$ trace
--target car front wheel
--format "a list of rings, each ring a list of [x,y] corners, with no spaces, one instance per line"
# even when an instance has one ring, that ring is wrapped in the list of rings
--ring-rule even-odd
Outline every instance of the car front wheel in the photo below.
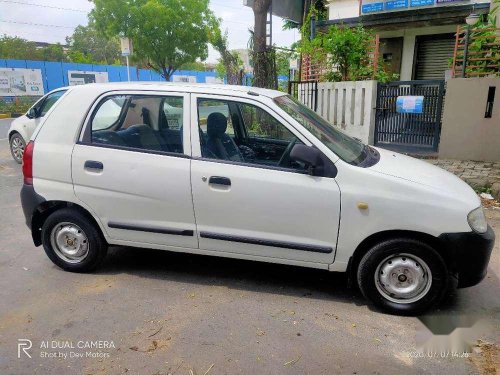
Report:
[[[359,286],[364,296],[370,300],[378,307],[392,313],[410,315],[422,313],[440,302],[452,285],[446,265],[437,251],[427,244],[418,240],[401,238],[384,241],[373,247],[364,255],[359,264],[357,277]]]
[[[10,137],[10,149],[12,156],[17,163],[21,164],[22,162],[24,151],[26,144],[24,140],[20,134],[16,133]]]
[[[47,256],[51,259],[54,264],[65,270],[75,272],[86,272],[91,271],[98,267],[105,258],[107,251],[107,245],[98,229],[87,217],[75,209],[65,208],[54,212],[47,218],[42,228],[42,243]]]

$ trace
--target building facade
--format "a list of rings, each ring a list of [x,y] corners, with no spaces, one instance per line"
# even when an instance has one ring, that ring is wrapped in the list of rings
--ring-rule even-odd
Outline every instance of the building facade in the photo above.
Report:
[[[317,27],[339,24],[350,26],[362,25],[373,30],[379,35],[380,41],[379,54],[391,72],[399,74],[401,80],[447,79],[450,74],[450,61],[453,57],[457,27],[465,24],[465,18],[472,13],[485,14],[489,12],[490,6],[490,0],[459,1],[455,0],[328,0],[328,21],[318,21]]]

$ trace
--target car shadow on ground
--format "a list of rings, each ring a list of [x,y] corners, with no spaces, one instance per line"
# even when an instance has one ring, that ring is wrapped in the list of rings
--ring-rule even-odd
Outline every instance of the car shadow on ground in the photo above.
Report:
[[[346,274],[294,266],[210,256],[170,252],[166,251],[112,246],[109,250],[105,263],[95,272],[99,274],[107,274],[111,275],[125,273],[146,278],[151,278],[196,284],[227,287],[233,289],[263,293],[267,293],[328,300],[365,306],[366,302],[357,288],[348,287]]]
[[[150,278],[195,284],[226,287],[232,289],[280,295],[286,295],[299,298],[310,298],[352,304],[359,306],[366,306],[370,311],[382,312],[366,300],[356,286],[348,286],[347,274],[317,269],[220,257],[155,250],[116,246],[111,246],[104,264],[97,270],[95,274],[114,275],[123,273],[145,278]],[[460,296],[460,291],[456,291],[445,299],[441,305],[427,312],[427,314],[447,314],[466,313],[469,309],[468,304],[464,302]]]

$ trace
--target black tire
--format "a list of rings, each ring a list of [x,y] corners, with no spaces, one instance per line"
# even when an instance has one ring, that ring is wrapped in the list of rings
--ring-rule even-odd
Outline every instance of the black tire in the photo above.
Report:
[[[436,306],[440,303],[450,290],[453,284],[450,279],[447,267],[443,259],[436,250],[424,242],[415,239],[399,238],[384,241],[374,246],[364,255],[359,264],[357,271],[357,281],[363,295],[381,309],[390,313],[401,315],[415,315],[420,314],[432,307]],[[386,296],[377,288],[375,276],[378,266],[386,261],[389,257],[398,255],[398,254],[406,254],[410,256],[415,256],[425,263],[431,274],[430,288],[425,292],[425,287],[418,298],[418,300],[410,302],[399,299],[400,302],[390,301],[391,296]],[[401,259],[406,259],[404,255],[400,255]],[[398,299],[393,296],[392,299]],[[415,267],[418,269],[419,265]]]
[[[74,209],[68,208],[64,208],[54,212],[47,218],[42,227],[42,244],[47,255],[54,264],[67,271],[74,272],[88,272],[97,268],[103,261],[107,253],[107,245],[100,231],[93,222],[80,212]],[[75,263],[68,262],[58,255],[52,244],[51,237],[52,229],[62,223],[72,223],[79,227],[83,232],[88,242],[88,252],[84,259]]]
[[[26,143],[22,136],[18,133],[14,133],[10,138],[9,142],[10,150],[11,154],[13,158],[17,163],[22,164],[22,154],[20,154],[14,149],[16,149],[20,146],[22,147],[23,153],[26,146]]]

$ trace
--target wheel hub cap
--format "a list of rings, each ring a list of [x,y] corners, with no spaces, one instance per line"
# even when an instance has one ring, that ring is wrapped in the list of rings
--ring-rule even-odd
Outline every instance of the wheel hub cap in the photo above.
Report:
[[[65,261],[71,263],[80,263],[88,254],[89,247],[87,238],[84,232],[76,225],[72,223],[60,223],[54,227],[51,233],[51,243],[56,255]]]
[[[19,160],[21,160],[23,156],[24,150],[24,145],[22,141],[19,138],[15,137],[12,141],[12,151],[15,157]]]
[[[429,290],[432,283],[432,277],[430,269],[424,261],[416,256],[408,254],[397,254],[386,258],[378,265],[375,275],[375,283],[378,290],[383,297],[393,302],[402,303],[410,303],[415,302],[424,297]]]

